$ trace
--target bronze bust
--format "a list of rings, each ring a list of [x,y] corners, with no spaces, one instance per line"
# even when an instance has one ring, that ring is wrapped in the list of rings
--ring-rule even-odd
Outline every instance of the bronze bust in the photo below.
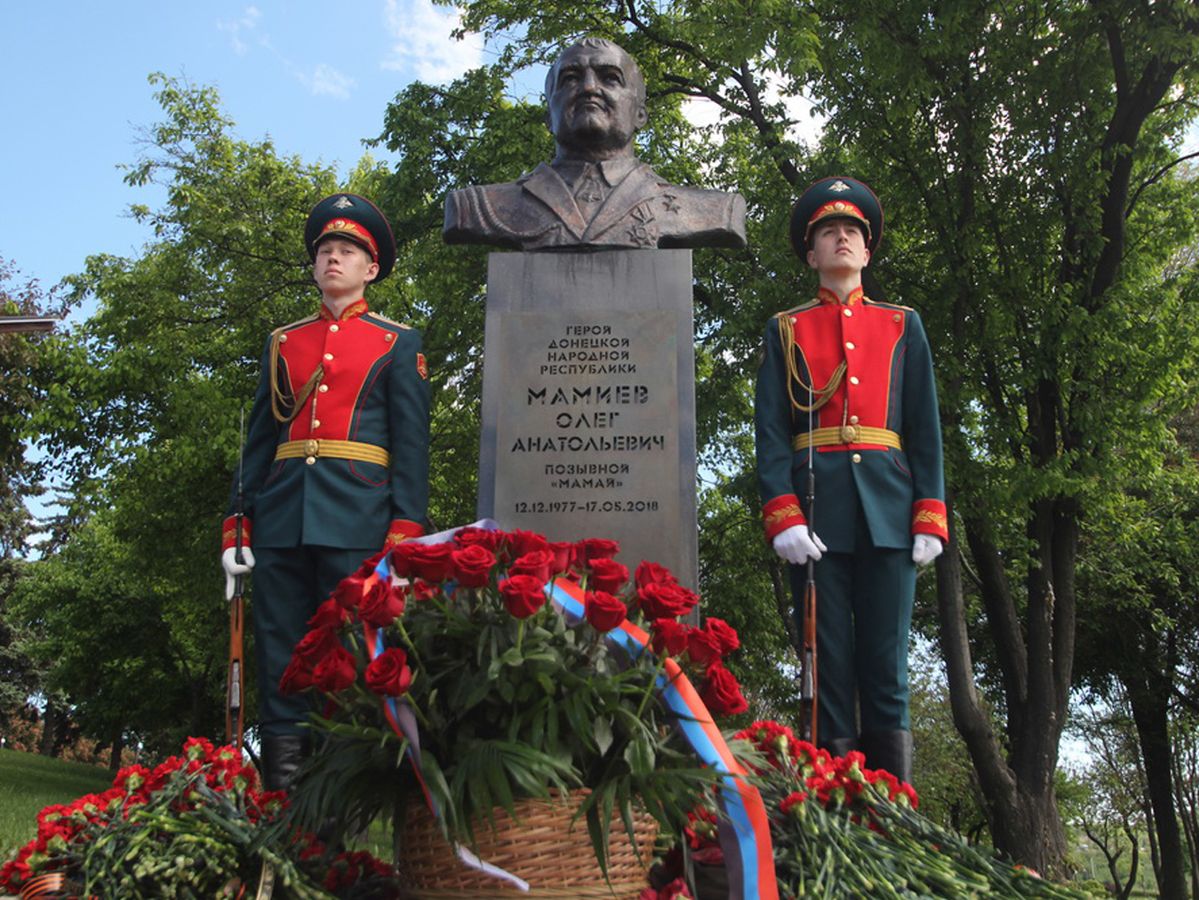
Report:
[[[681,248],[710,246],[738,248],[745,246],[745,202],[741,194],[671,185],[633,154],[634,133],[647,122],[645,83],[636,62],[618,45],[600,38],[586,38],[563,51],[546,76],[547,123],[558,145],[555,159],[510,183],[467,187],[447,194],[443,235],[447,243],[485,243],[518,250],[598,248]]]

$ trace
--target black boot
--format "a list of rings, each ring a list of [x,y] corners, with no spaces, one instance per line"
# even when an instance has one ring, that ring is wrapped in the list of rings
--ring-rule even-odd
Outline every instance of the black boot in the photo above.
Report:
[[[862,735],[861,744],[866,760],[867,767],[873,769],[885,769],[901,781],[911,783],[912,775],[913,743],[910,731],[897,730]]]
[[[836,738],[821,742],[821,746],[830,753],[833,757],[844,757],[851,751],[858,749],[858,738],[850,737]]]
[[[292,785],[297,771],[309,752],[309,742],[307,735],[280,735],[262,737],[261,757],[263,781],[267,790],[288,790]]]

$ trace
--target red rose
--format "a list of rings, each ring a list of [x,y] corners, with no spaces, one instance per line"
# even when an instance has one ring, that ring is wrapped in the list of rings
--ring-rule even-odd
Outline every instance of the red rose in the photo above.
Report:
[[[701,692],[701,698],[709,710],[716,716],[733,715],[745,712],[748,708],[748,704],[741,692],[740,687],[735,677],[720,662],[716,662],[708,669],[705,684]]]
[[[280,679],[279,685],[280,693],[289,694],[299,693],[313,687],[313,669],[304,659],[298,656],[293,656]]]
[[[441,582],[450,570],[450,556],[455,546],[451,543],[428,544],[405,541],[393,549],[392,554],[393,571],[401,578],[419,577],[428,581]]]
[[[547,601],[543,583],[533,576],[517,574],[499,582],[499,590],[506,609],[514,618],[523,619],[533,615],[543,607]]]
[[[653,651],[659,655],[677,656],[686,650],[688,646],[688,634],[691,629],[671,618],[660,618],[652,622],[651,627]]]
[[[454,543],[460,548],[476,545],[481,546],[495,554],[504,537],[503,533],[498,531],[492,531],[472,526],[468,526],[461,529],[454,534]]]
[[[620,563],[608,558],[599,558],[590,562],[591,584],[596,590],[617,594],[627,581],[629,573],[627,567]]]
[[[689,612],[698,603],[698,597],[692,592],[680,585],[660,582],[652,582],[638,589],[638,600],[648,619],[677,618]]]
[[[553,553],[548,550],[534,550],[519,556],[512,564],[509,570],[509,575],[524,574],[531,575],[541,580],[543,584],[549,580],[554,570],[555,559]]]
[[[405,607],[405,589],[400,585],[393,586],[381,578],[363,599],[359,609],[359,615],[362,620],[377,627],[386,627],[392,624],[396,618],[402,615]]]
[[[319,606],[314,614],[307,623],[310,628],[339,628],[349,617],[348,611],[339,603],[335,597],[331,597]]]
[[[372,692],[384,696],[399,697],[407,692],[412,680],[411,670],[407,664],[407,657],[404,650],[397,648],[390,648],[385,650],[370,663],[365,672],[365,683]]]
[[[331,596],[343,609],[350,610],[356,609],[362,598],[365,579],[356,575],[350,575],[343,579],[334,590]]]
[[[388,553],[390,548],[385,548],[381,550],[364,560],[355,573],[359,577],[365,578],[374,572],[380,560]]]
[[[688,633],[688,640],[687,647],[690,658],[693,663],[701,667],[706,668],[721,660],[722,654],[718,640],[707,631],[700,629],[691,629]]]
[[[652,583],[661,583],[674,584],[678,581],[668,568],[657,563],[643,560],[636,568],[634,578],[636,586],[640,588]]]
[[[576,543],[576,561],[586,565],[596,559],[614,557],[619,551],[620,547],[617,541],[599,538],[588,538]]]
[[[739,637],[735,629],[725,621],[719,618],[708,618],[705,623],[705,629],[715,640],[719,646],[722,655],[735,651],[740,647]]]
[[[324,627],[318,627],[305,634],[296,645],[293,652],[293,656],[304,660],[310,669],[314,666],[335,646],[340,646],[337,635],[332,628]]]
[[[585,594],[585,616],[588,622],[599,632],[606,633],[621,625],[627,617],[627,609],[625,605],[620,599],[605,591],[590,591]]]
[[[453,551],[450,555],[454,574],[460,586],[468,588],[477,588],[486,586],[490,572],[496,561],[495,554],[478,544]]]
[[[549,544],[549,548],[554,555],[554,563],[553,570],[555,574],[566,572],[575,560],[575,544],[572,542],[554,542]]]
[[[513,558],[520,557],[532,552],[549,550],[551,546],[545,537],[535,532],[517,529],[507,535],[509,545]]]
[[[418,579],[411,584],[413,598],[418,601],[423,601],[431,599],[437,596],[439,592],[439,585]]]
[[[339,644],[331,649],[315,666],[312,674],[313,682],[322,692],[331,693],[343,690],[354,683],[356,676],[356,663],[352,654]]]

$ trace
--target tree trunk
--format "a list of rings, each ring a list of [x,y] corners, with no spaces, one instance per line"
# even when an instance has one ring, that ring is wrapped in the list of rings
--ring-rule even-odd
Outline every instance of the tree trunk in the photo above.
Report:
[[[123,728],[117,727],[114,731],[111,743],[110,759],[108,769],[115,775],[121,767],[121,763],[124,747],[125,749],[125,736]]]
[[[47,698],[42,716],[42,731],[39,743],[39,754],[56,758],[59,752],[58,734],[62,726],[62,718],[57,705],[52,698]]]
[[[1171,756],[1168,727],[1169,685],[1159,678],[1125,685],[1130,701],[1142,754],[1160,855],[1160,869],[1157,873],[1159,896],[1168,900],[1186,900],[1188,893],[1184,868],[1182,842],[1174,803]],[[1152,667],[1145,667],[1145,675],[1152,679]]]

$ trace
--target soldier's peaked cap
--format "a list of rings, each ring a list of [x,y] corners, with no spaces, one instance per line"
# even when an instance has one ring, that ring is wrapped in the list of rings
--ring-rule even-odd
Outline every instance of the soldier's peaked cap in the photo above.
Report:
[[[848,218],[860,222],[866,230],[866,245],[872,254],[876,249],[883,233],[883,210],[880,202],[870,187],[863,182],[847,176],[835,176],[818,180],[809,186],[793,207],[790,223],[790,241],[796,253],[803,259],[810,248],[808,242],[813,228],[820,221],[832,218]]]
[[[393,270],[396,256],[395,242],[389,222],[381,211],[370,200],[355,194],[338,192],[323,199],[310,211],[305,227],[304,238],[310,258],[315,260],[317,246],[326,237],[339,236],[356,242],[369,252],[380,268],[375,282],[381,281]]]

